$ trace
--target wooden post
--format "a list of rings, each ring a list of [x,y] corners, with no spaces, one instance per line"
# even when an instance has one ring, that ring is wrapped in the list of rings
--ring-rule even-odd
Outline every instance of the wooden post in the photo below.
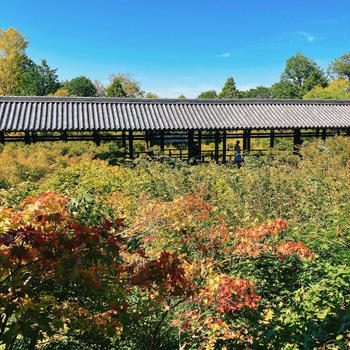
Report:
[[[188,149],[188,160],[194,156],[194,132],[193,130],[189,130],[188,133],[188,139],[187,143]]]
[[[247,149],[247,139],[246,130],[243,130],[243,151],[246,151]]]
[[[150,147],[153,147],[154,146],[153,137],[153,131],[150,131],[149,136],[150,143]]]
[[[346,136],[350,136],[350,128],[347,128],[346,131]]]
[[[94,131],[93,134],[93,139],[94,143],[98,146],[100,146],[100,135],[98,131]]]
[[[134,159],[133,143],[133,131],[129,131],[129,136],[128,134],[129,142],[129,157],[130,159]]]
[[[35,131],[33,132],[32,133],[32,142],[35,143],[37,142],[37,135]]]
[[[316,128],[316,138],[319,138],[320,134],[320,129],[318,128]]]
[[[249,154],[251,147],[251,139],[250,134],[251,136],[251,130],[247,130],[247,151]]]
[[[200,130],[198,130],[198,155],[197,155],[199,160],[201,161],[201,149],[202,135],[202,131]]]
[[[274,129],[271,129],[270,136],[270,148],[273,148],[274,147],[275,139],[275,133]]]
[[[219,159],[219,149],[220,135],[220,131],[218,130],[216,130],[215,135],[215,151],[214,158],[216,163],[218,163]]]
[[[0,143],[4,145],[5,143],[5,135],[4,131],[0,131]]]
[[[293,146],[293,150],[294,154],[298,154],[299,152],[299,148],[301,144],[301,133],[300,129],[295,129],[294,132]]]
[[[61,132],[60,135],[60,139],[65,142],[67,142],[67,131],[65,130]]]
[[[226,163],[226,130],[224,130],[223,133],[222,137],[223,143],[223,148],[222,163]]]
[[[160,148],[161,152],[164,152],[164,139],[165,133],[162,129],[162,131],[160,131]]]
[[[122,130],[122,146],[125,150],[126,148],[126,134],[125,130]]]
[[[322,140],[326,140],[326,139],[327,133],[326,135],[327,129],[323,128],[325,129],[322,129]]]
[[[341,132],[341,130],[339,129],[337,129],[337,136],[340,136]]]
[[[26,144],[30,144],[30,136],[29,131],[26,131],[25,133],[24,140],[25,145]]]

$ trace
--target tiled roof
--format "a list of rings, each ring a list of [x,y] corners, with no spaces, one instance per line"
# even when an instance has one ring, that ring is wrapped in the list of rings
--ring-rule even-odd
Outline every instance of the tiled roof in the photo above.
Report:
[[[350,101],[338,100],[248,100],[244,99],[234,100],[147,99],[94,98],[48,97],[32,97],[0,96],[0,131],[53,131],[74,130],[78,131],[101,130],[153,130],[214,129],[247,129],[340,128],[350,128]]]

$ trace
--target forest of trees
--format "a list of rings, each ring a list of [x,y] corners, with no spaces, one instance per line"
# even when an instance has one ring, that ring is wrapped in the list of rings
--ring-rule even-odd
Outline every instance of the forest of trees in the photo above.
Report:
[[[52,69],[44,58],[40,64],[34,62],[25,52],[29,42],[25,40],[25,36],[12,27],[7,30],[0,29],[0,95],[61,96],[85,96],[147,98],[158,98],[155,93],[142,91],[139,82],[135,81],[130,75],[121,73],[109,75],[109,83],[106,87],[98,80],[93,81],[87,76],[78,76],[68,81],[60,81],[57,74],[57,68]],[[296,99],[350,99],[350,53],[346,53],[330,62],[326,73],[320,68],[314,60],[299,52],[294,56],[288,58],[286,64],[279,81],[269,87],[261,86],[245,91],[241,91],[237,88],[233,77],[228,77],[221,91],[217,92],[214,90],[204,91],[196,98],[203,99],[259,98]],[[183,94],[178,98],[186,98]]]

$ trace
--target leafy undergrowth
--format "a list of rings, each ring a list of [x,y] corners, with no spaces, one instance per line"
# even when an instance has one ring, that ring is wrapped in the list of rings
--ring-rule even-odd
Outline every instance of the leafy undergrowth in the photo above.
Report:
[[[107,160],[96,159],[96,148],[82,154],[74,149],[62,151],[62,145],[38,149],[38,145],[26,148],[5,146],[0,155],[1,200],[0,217],[0,343],[7,349],[255,349],[348,349],[350,332],[349,211],[349,178],[350,148],[348,139],[339,137],[323,142],[317,141],[301,147],[302,159],[282,150],[273,150],[263,157],[247,159],[241,170],[230,164],[223,166],[208,164],[191,167],[184,163],[164,160],[161,164],[140,160],[128,165],[111,166]]]

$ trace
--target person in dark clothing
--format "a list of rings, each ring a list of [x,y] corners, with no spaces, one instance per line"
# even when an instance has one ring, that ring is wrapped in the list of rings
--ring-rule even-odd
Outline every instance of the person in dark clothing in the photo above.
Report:
[[[234,148],[235,154],[234,161],[237,165],[239,169],[240,168],[242,164],[243,160],[241,156],[241,154],[240,141],[237,141],[235,146]]]

